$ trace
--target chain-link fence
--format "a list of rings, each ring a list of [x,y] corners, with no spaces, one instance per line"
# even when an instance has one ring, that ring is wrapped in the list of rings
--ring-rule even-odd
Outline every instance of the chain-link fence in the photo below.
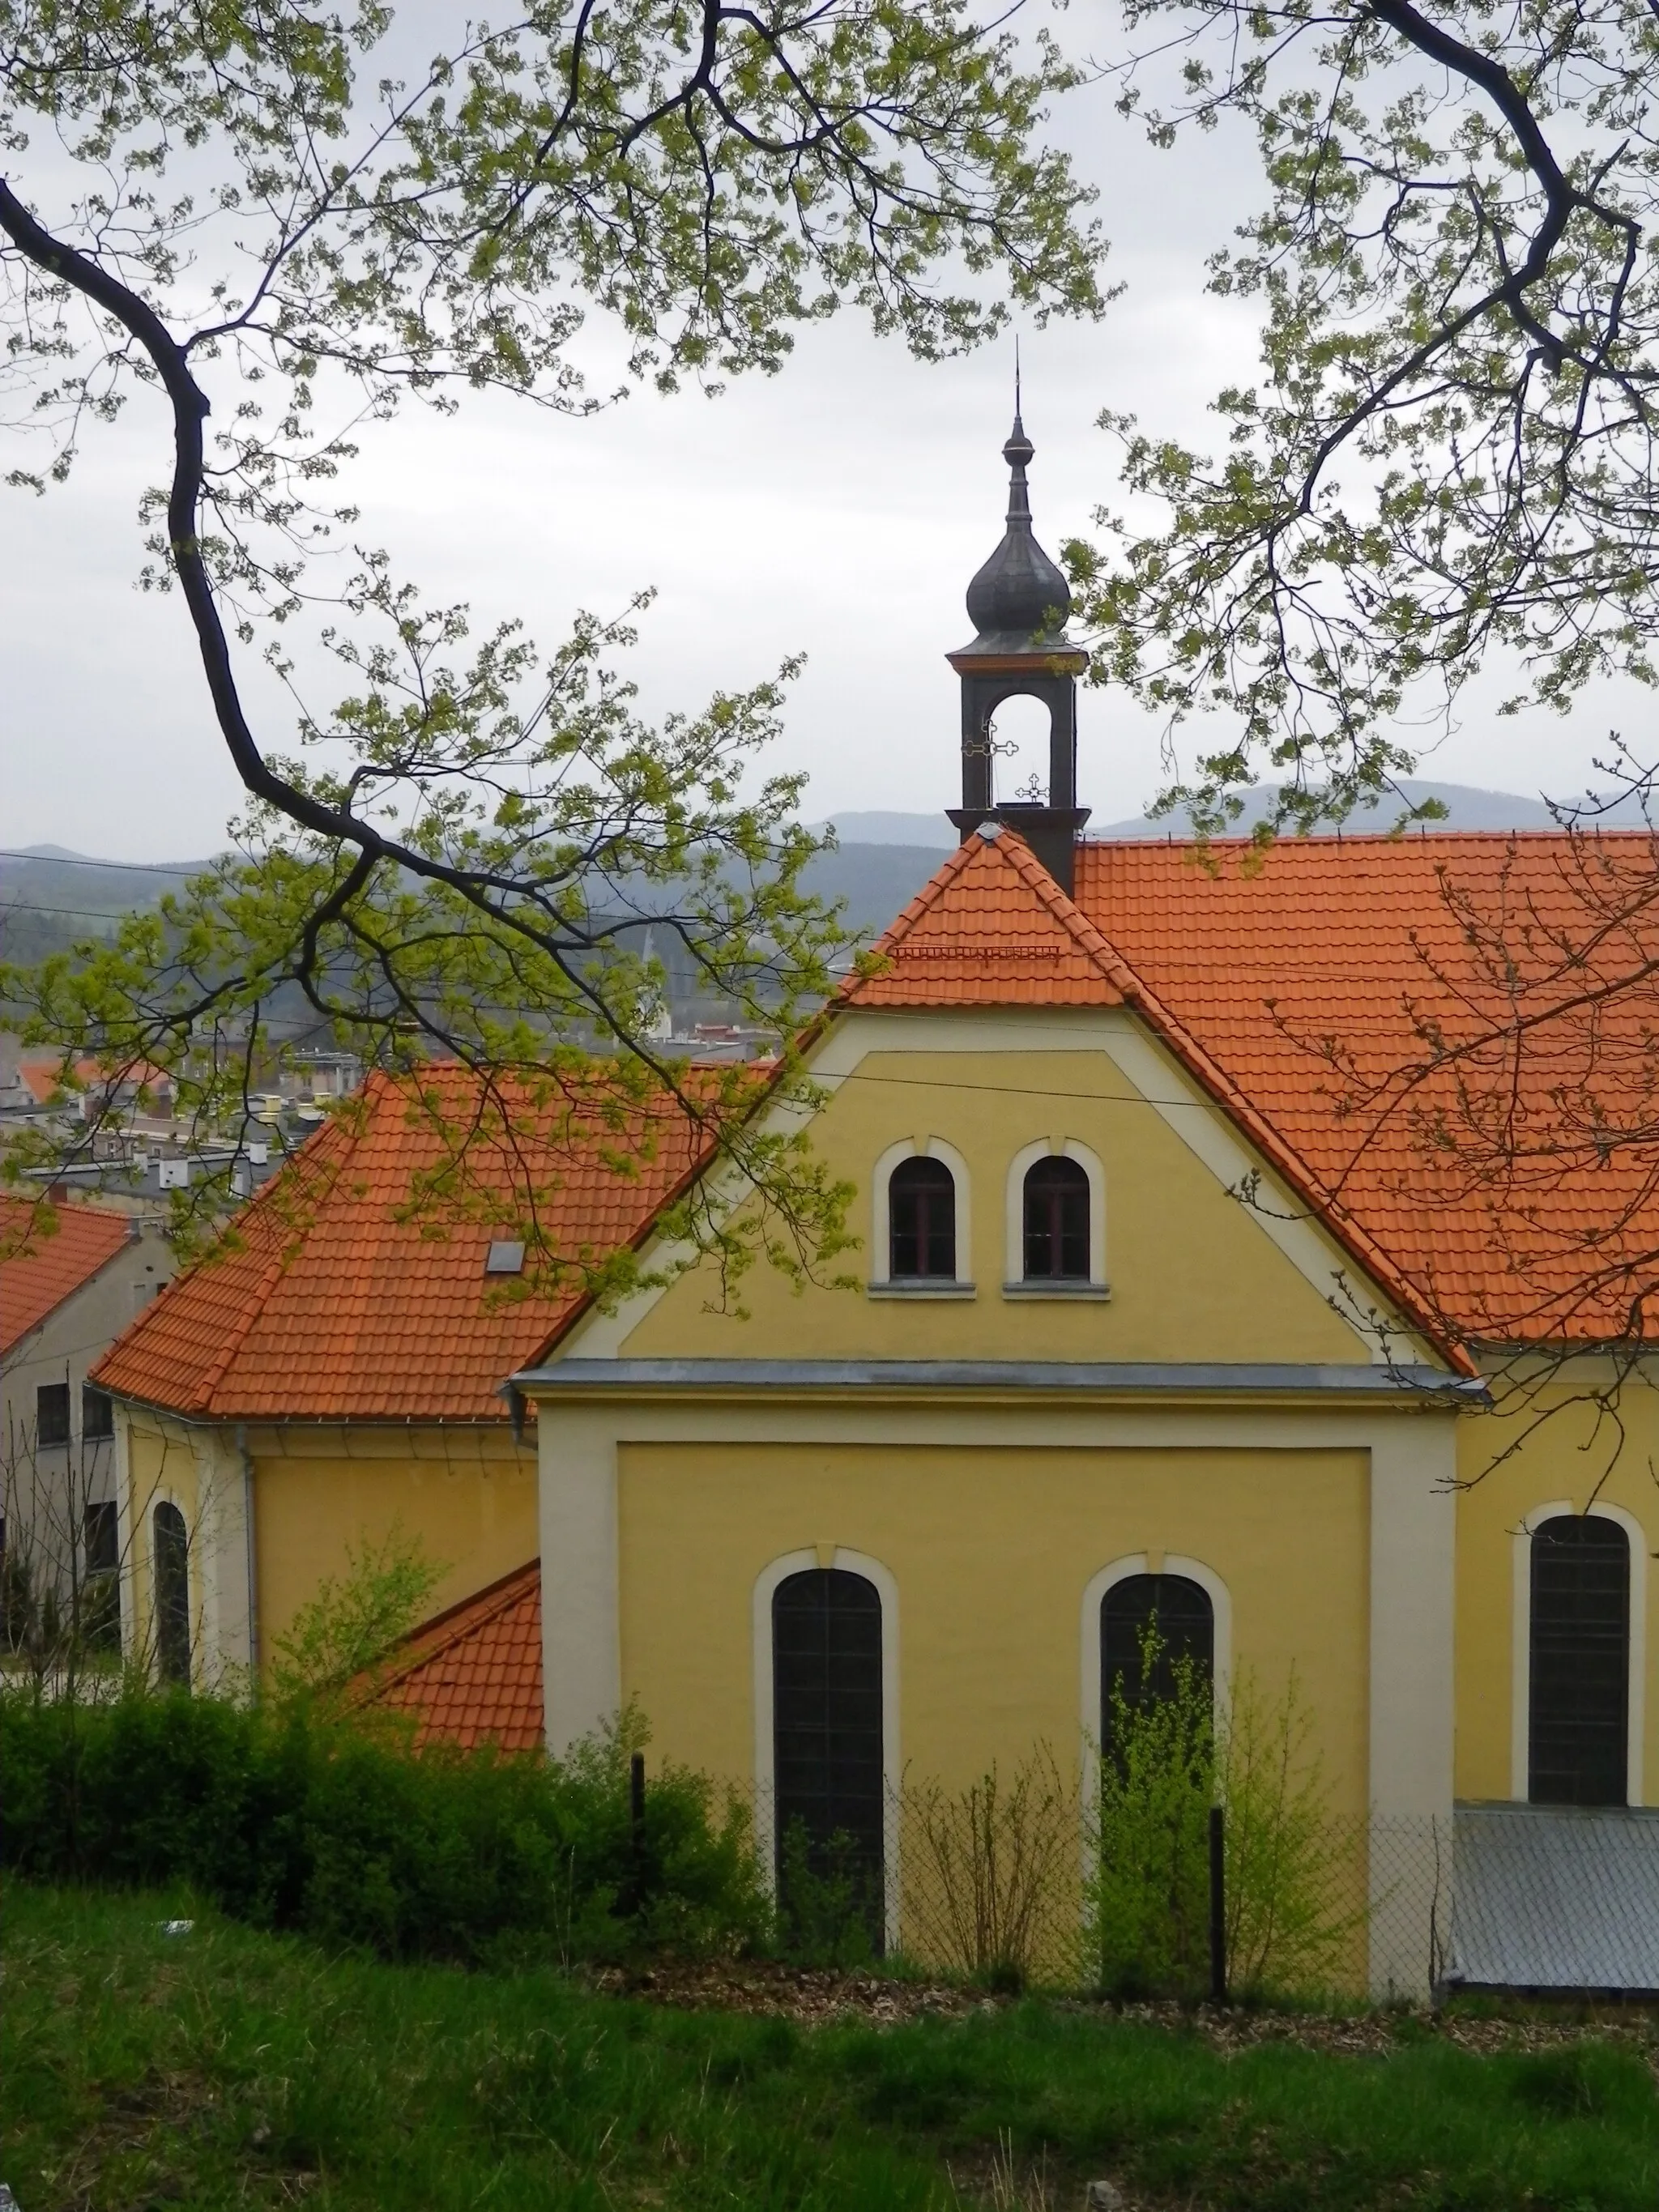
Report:
[[[1219,1892],[1212,1886],[1209,1823],[1176,1806],[1156,1829],[1105,1828],[1052,1760],[1040,1754],[1004,1778],[993,1772],[959,1790],[923,1782],[889,1791],[879,1826],[831,1847],[780,1834],[776,1802],[747,1790],[763,1865],[777,1877],[786,1936],[826,1959],[865,1948],[962,1975],[1133,1995],[1205,1996],[1219,1968],[1230,1993],[1420,1998],[1457,1987],[1633,1994],[1659,1992],[1659,1812],[1504,1806],[1460,1808],[1447,1819],[1381,1817],[1287,1825],[1241,1816],[1222,1827]]]

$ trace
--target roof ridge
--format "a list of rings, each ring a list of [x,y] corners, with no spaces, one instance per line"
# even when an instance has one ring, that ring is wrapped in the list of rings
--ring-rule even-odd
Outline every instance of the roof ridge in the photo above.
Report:
[[[532,1590],[539,1590],[540,1563],[539,1554],[408,1631],[400,1640],[408,1655],[389,1671],[374,1678],[369,1695],[374,1698],[399,1683],[498,1617]],[[416,1638],[431,1638],[417,1645]]]
[[[345,1116],[336,1116],[307,1139],[237,1215],[217,1243],[173,1279],[115,1340],[90,1371],[94,1378],[118,1347],[125,1355],[137,1348],[152,1330],[167,1326],[167,1306],[170,1296],[230,1254],[227,1241],[231,1232],[252,1221],[261,1227],[277,1204],[283,1188],[310,1153],[314,1160],[331,1138],[343,1148],[317,1205],[331,1193],[362,1139],[363,1129],[349,1130]],[[242,1301],[237,1323],[228,1330],[221,1354],[210,1364],[187,1410],[208,1412],[217,1390],[260,1316],[275,1286],[294,1261],[304,1239],[279,1241],[260,1270],[248,1297]],[[374,1069],[365,1081],[362,1096],[365,1107],[383,1072]]]
[[[908,936],[924,915],[936,905],[969,863],[976,831],[956,848],[871,946],[871,957],[878,957]],[[856,968],[843,981],[836,994],[837,1000],[848,998],[865,979]]]

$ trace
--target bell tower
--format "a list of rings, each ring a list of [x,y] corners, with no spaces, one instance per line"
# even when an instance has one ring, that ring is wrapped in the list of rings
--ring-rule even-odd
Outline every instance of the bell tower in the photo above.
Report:
[[[1073,888],[1073,843],[1091,810],[1078,805],[1076,787],[1076,684],[1089,665],[1088,654],[1065,636],[1072,601],[1065,576],[1034,538],[1025,471],[1035,451],[1023,428],[1017,388],[1014,428],[1002,451],[1011,472],[1006,524],[1003,540],[969,586],[966,605],[976,634],[969,643],[946,656],[962,682],[962,805],[947,811],[965,842],[983,821],[993,818],[1021,834],[1068,896]],[[1000,705],[1018,696],[1040,700],[1049,714],[1048,775],[1046,797],[1000,799],[995,790],[994,716]]]

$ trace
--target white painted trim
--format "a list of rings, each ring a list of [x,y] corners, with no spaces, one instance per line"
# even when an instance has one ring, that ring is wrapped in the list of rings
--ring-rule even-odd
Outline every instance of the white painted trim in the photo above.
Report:
[[[912,1009],[860,1010],[835,1016],[807,1057],[810,1079],[831,1096],[871,1053],[907,1052],[981,1054],[1041,1051],[1103,1052],[1149,1105],[1230,1190],[1259,1174],[1263,1202],[1249,1216],[1323,1299],[1331,1300],[1373,1364],[1389,1364],[1391,1352],[1360,1326],[1337,1292],[1340,1276],[1355,1283],[1394,1322],[1390,1304],[1354,1261],[1265,1166],[1221,1109],[1127,1008],[1030,1008],[948,1013]],[[611,1311],[592,1310],[577,1322],[554,1357],[615,1358],[667,1288],[667,1281],[633,1293]],[[644,1263],[669,1275],[696,1257],[689,1247],[652,1243]],[[813,1117],[808,1110],[793,1104],[769,1108],[763,1125],[768,1133],[799,1130]],[[1399,1322],[1391,1356],[1444,1364]],[[739,1178],[720,1184],[720,1205],[738,1205],[747,1193]]]
[[[1514,1530],[1512,1542],[1511,1798],[1519,1802],[1529,1802],[1531,1544],[1535,1531],[1549,1519],[1578,1515],[1572,1501],[1559,1499],[1531,1508]],[[1626,1530],[1631,1561],[1628,1639],[1626,1802],[1634,1808],[1644,1805],[1646,1691],[1647,1535],[1641,1522],[1623,1507],[1597,1500],[1588,1508],[1588,1515],[1607,1518]]]
[[[965,1158],[955,1147],[939,1137],[929,1135],[902,1139],[888,1147],[875,1162],[871,1178],[871,1224],[869,1283],[876,1290],[891,1283],[889,1182],[894,1170],[910,1158],[925,1157],[940,1160],[950,1171],[954,1187],[957,1274],[951,1282],[939,1284],[943,1295],[971,1293],[973,1269],[970,1178]]]
[[[1152,1571],[1148,1552],[1122,1556],[1097,1571],[1085,1585],[1081,1603],[1079,1646],[1081,1656],[1080,1697],[1081,1749],[1080,1765],[1084,1805],[1092,1805],[1099,1785],[1099,1760],[1103,1735],[1101,1615],[1104,1596],[1117,1583]],[[1233,1658],[1233,1615],[1231,1594],[1224,1580],[1205,1564],[1183,1554],[1163,1553],[1158,1571],[1182,1576],[1203,1588],[1212,1607],[1214,1718],[1218,1731],[1224,1726],[1229,1706]]]
[[[548,1748],[556,1759],[612,1722],[622,1705],[617,1428],[616,1416],[574,1410],[568,1419],[540,1422],[539,1502],[544,1697]]]
[[[792,1575],[827,1566],[862,1576],[877,1589],[881,1611],[883,1765],[886,1815],[884,1828],[884,1911],[887,1949],[897,1948],[902,1886],[898,1860],[901,1824],[893,1815],[901,1802],[902,1765],[900,1744],[899,1600],[897,1581],[883,1562],[845,1547],[815,1545],[775,1558],[757,1577],[752,1596],[751,1662],[754,1719],[755,1841],[763,1879],[775,1888],[776,1864],[775,1719],[772,1607],[776,1589]]]
[[[1073,1138],[1048,1137],[1026,1145],[1011,1160],[1006,1185],[1004,1294],[1043,1294],[1048,1286],[1024,1282],[1024,1185],[1026,1174],[1040,1159],[1056,1155],[1072,1159],[1085,1170],[1089,1190],[1088,1285],[1071,1285],[1071,1294],[1103,1293],[1107,1285],[1106,1252],[1106,1192],[1104,1170],[1098,1158],[1090,1148]]]

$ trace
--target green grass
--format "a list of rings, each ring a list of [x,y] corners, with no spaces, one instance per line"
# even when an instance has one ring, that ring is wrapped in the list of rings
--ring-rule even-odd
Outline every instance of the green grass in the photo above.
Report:
[[[159,1925],[179,1900],[38,1889],[10,1882],[3,1893],[4,1987],[0,2004],[0,2170],[25,2212],[306,2205],[431,2212],[463,2208],[714,2207],[828,2212],[952,2205],[948,2170],[984,2172],[986,2154],[1006,2136],[1021,2170],[1042,2156],[1061,2206],[1077,2205],[1085,2177],[1108,2172],[1151,2197],[1212,2207],[1613,2208],[1650,2212],[1659,2200],[1659,2093],[1637,2051],[1606,2042],[1480,2057],[1419,2033],[1370,2059],[1273,2045],[1224,2058],[1196,2036],[1034,2002],[961,2020],[799,2032],[782,2020],[675,2012],[586,1993],[550,1971],[493,1975],[329,1957],[304,1942],[259,1934],[197,1908],[194,1932],[170,1939]]]

